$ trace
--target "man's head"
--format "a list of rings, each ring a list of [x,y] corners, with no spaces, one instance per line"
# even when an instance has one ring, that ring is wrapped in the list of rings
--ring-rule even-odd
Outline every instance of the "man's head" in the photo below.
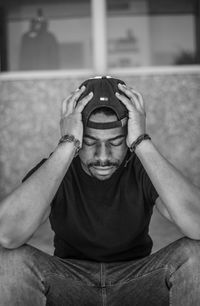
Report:
[[[86,106],[82,113],[83,117],[84,132],[82,149],[80,150],[79,155],[83,169],[90,175],[95,177],[100,180],[105,180],[111,177],[114,172],[116,171],[123,161],[127,152],[126,138],[127,134],[127,110],[123,104],[116,98],[115,93],[119,92],[118,83],[124,84],[124,82],[116,79],[103,77],[104,78],[97,78],[85,81],[81,86],[85,85],[86,89],[80,99],[80,100],[91,91],[93,91],[93,97],[89,103]]]
[[[128,112],[126,108],[116,96],[115,93],[120,91],[117,84],[126,84],[121,80],[110,77],[96,77],[85,81],[80,85],[80,89],[83,85],[87,88],[80,97],[79,101],[92,91],[93,93],[93,97],[85,107],[82,113],[84,127],[88,126],[89,127],[97,129],[108,129],[116,127],[121,127],[127,124],[127,116]],[[95,123],[90,121],[90,117],[93,112],[98,109],[103,107],[113,110],[116,115],[117,119],[114,123]]]

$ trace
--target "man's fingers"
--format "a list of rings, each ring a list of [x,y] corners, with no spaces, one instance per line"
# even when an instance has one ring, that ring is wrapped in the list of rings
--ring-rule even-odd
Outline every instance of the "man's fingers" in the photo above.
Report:
[[[138,110],[144,114],[145,114],[144,100],[143,99],[142,95],[138,92],[131,88],[128,88],[127,86],[120,84],[118,84],[119,89],[127,95],[125,96],[128,96],[131,101],[136,107]]]
[[[126,97],[127,95],[130,99],[132,96],[132,95],[130,91],[129,89],[128,91],[128,87],[127,89],[126,85],[119,83],[118,86],[120,90],[126,94]]]
[[[84,91],[85,91],[86,87],[84,86],[83,86],[79,89],[80,88],[76,89],[71,98],[73,101],[74,102],[76,102]]]
[[[74,109],[76,105],[76,102],[81,95],[87,87],[83,86],[82,87],[77,89],[73,92],[66,98],[63,100],[61,108],[61,117],[65,116],[73,112]]]
[[[116,91],[116,96],[126,107],[129,112],[131,112],[136,109],[136,107],[133,102],[132,104],[131,101],[124,96],[125,95],[120,94],[117,92]]]
[[[80,101],[78,103],[75,109],[76,112],[80,112],[80,113],[82,112],[84,108],[87,104],[92,98],[93,96],[93,92],[91,92]]]
[[[69,96],[62,101],[61,110],[61,117],[62,117],[67,113],[69,101],[71,97],[71,95]]]
[[[134,97],[134,94],[131,98],[131,101],[135,103],[137,109],[142,113],[143,113],[143,108],[137,96],[135,95]]]
[[[133,89],[134,88],[129,89],[132,91],[130,92],[133,92],[138,99],[140,103],[140,104],[144,110],[145,107],[144,102],[144,100],[141,94]]]
[[[75,107],[76,105],[76,103],[79,98],[82,94],[86,88],[87,87],[83,86],[82,87],[75,90],[70,97],[69,102],[69,112],[71,113]]]

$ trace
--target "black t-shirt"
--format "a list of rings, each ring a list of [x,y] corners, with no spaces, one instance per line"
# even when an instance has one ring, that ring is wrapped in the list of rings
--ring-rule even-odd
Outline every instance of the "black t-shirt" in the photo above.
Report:
[[[141,163],[135,154],[125,168],[125,160],[113,175],[109,179],[102,181],[88,175],[82,168],[79,157],[75,158],[71,164],[51,204],[50,222],[53,230],[55,232],[54,241],[55,250],[54,255],[63,258],[68,258],[85,259],[104,262],[121,261],[136,259],[141,258],[150,254],[152,247],[152,240],[148,234],[150,221],[155,201],[158,195]],[[42,160],[26,177],[26,178],[36,170],[45,160]]]

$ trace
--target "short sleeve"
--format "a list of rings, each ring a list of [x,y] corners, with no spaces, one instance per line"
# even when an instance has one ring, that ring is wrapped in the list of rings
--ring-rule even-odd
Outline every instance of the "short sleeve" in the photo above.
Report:
[[[154,205],[156,200],[159,196],[147,173],[145,169],[139,159],[136,156],[136,160],[137,170],[138,171],[140,184],[142,184],[142,188],[145,198],[150,205],[152,206]]]
[[[155,205],[156,200],[159,196],[157,192],[148,175],[144,168],[143,169],[143,188],[145,195],[145,196],[148,201],[148,202],[152,204],[152,206]]]

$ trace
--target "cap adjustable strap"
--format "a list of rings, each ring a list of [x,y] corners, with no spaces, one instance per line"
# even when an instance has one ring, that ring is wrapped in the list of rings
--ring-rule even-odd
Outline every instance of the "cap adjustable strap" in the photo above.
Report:
[[[93,128],[96,129],[110,129],[118,127],[122,127],[125,126],[126,122],[127,122],[127,118],[125,118],[123,119],[118,121],[108,122],[100,122],[88,121],[87,123],[87,127]]]

